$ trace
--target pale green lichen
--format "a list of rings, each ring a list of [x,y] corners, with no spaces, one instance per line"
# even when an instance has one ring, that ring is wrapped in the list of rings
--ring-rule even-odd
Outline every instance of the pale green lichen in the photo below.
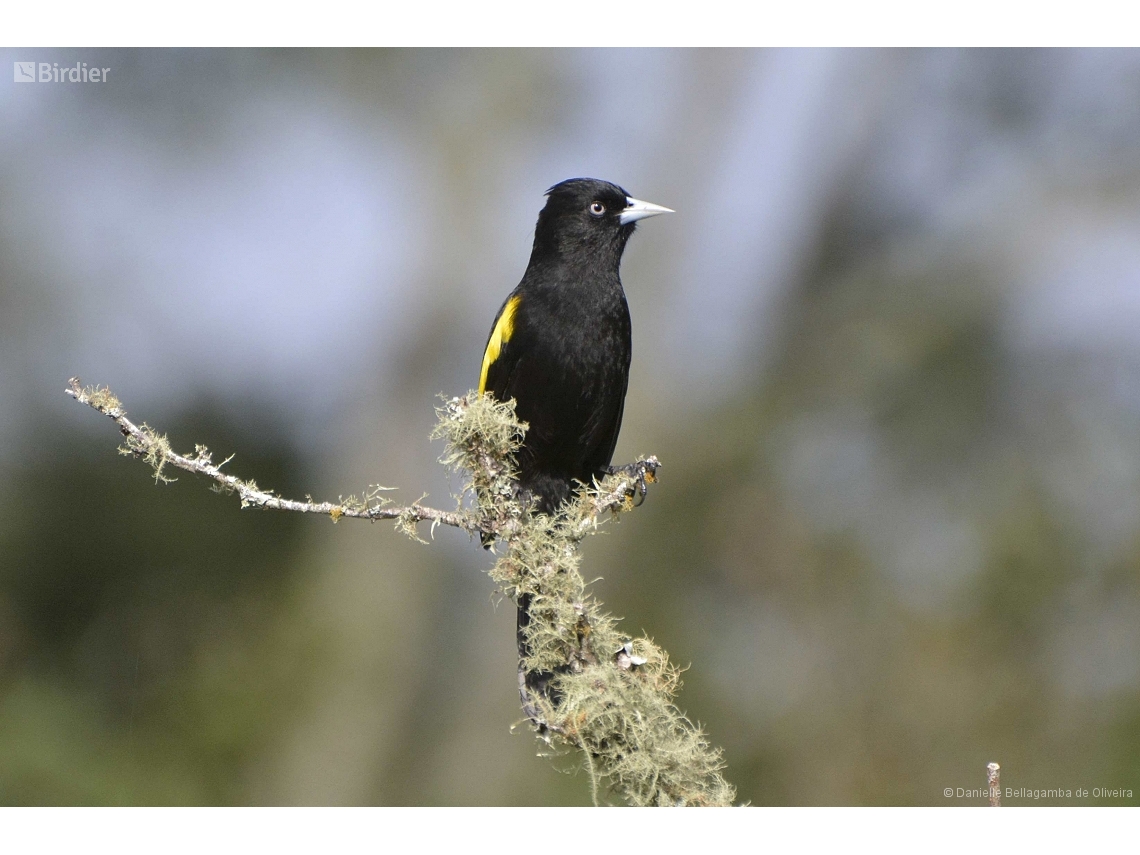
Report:
[[[506,549],[489,573],[511,598],[530,595],[530,621],[526,631],[528,655],[522,666],[529,672],[544,671],[556,673],[550,693],[532,699],[542,721],[538,732],[548,742],[578,751],[597,803],[602,789],[607,786],[633,805],[730,805],[736,795],[722,774],[723,756],[672,702],[680,686],[680,670],[669,663],[666,653],[646,638],[630,640],[589,593],[580,573],[579,540],[598,529],[600,496],[625,495],[609,512],[614,516],[633,507],[633,495],[619,493],[624,475],[609,475],[599,484],[583,490],[555,516],[524,513],[514,496],[514,458],[527,428],[515,418],[513,402],[503,404],[471,392],[463,398],[452,398],[440,410],[440,423],[434,435],[448,440],[442,461],[464,473],[480,529],[505,539]]]
[[[171,483],[177,479],[166,477],[163,473],[163,469],[173,453],[170,443],[166,435],[159,434],[152,429],[144,422],[138,429],[142,436],[127,435],[123,444],[119,449],[121,455],[140,457],[153,468],[155,482]]]
[[[72,378],[71,387],[77,398],[98,410],[114,418],[121,416],[125,413],[121,402],[106,386],[88,386],[80,388],[77,380]]]

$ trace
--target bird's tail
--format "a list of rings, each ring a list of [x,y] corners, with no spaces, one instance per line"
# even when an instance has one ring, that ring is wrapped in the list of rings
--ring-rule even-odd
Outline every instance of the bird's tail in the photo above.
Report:
[[[530,710],[538,697],[544,697],[554,705],[558,704],[561,696],[551,688],[550,684],[558,673],[563,673],[566,669],[560,668],[555,671],[539,670],[528,670],[525,663],[531,651],[526,636],[526,631],[531,621],[532,594],[519,594],[517,606],[517,628],[516,632],[519,660],[520,690],[524,708]]]
[[[519,659],[519,684],[524,708],[531,717],[535,717],[534,701],[540,697],[546,698],[552,705],[557,705],[562,697],[550,685],[557,675],[568,670],[568,666],[554,671],[542,670],[527,670],[525,663],[531,652],[527,639],[527,630],[532,620],[533,595],[521,592],[517,599],[517,615],[516,634]],[[553,515],[573,496],[573,484],[568,478],[541,477],[530,479],[522,491],[528,498],[533,512]]]

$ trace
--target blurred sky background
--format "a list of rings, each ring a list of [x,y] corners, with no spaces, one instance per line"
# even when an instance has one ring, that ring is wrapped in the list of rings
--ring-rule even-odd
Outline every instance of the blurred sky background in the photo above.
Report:
[[[618,461],[655,452],[665,465],[643,508],[586,545],[583,572],[631,634],[649,634],[689,669],[678,704],[725,750],[728,777],[751,804],[964,804],[943,788],[983,787],[985,762],[1001,761],[1006,787],[1125,787],[1138,796],[1045,803],[1140,803],[1140,50],[86,50],[0,49],[0,703],[0,802],[8,804],[589,804],[589,785],[571,757],[540,759],[517,704],[513,607],[496,595],[479,545],[448,529],[425,548],[386,526],[244,511],[190,476],[156,487],[145,466],[117,456],[114,427],[63,395],[68,376],[111,386],[134,418],[166,431],[179,451],[204,441],[236,472],[289,495],[335,498],[379,481],[446,506],[453,488],[429,439],[437,397],[474,387],[490,321],[524,270],[544,189],[570,176],[602,177],[678,213],[642,224],[624,256],[623,277],[634,323],[634,360]],[[6,69],[25,61],[110,67],[106,84],[14,84]]]

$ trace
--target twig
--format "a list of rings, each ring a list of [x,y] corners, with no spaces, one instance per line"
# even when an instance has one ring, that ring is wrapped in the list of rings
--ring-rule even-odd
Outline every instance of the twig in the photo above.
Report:
[[[95,386],[82,387],[79,378],[72,377],[65,394],[111,418],[127,440],[121,451],[146,460],[155,469],[156,480],[169,481],[162,473],[166,465],[208,477],[218,483],[224,491],[238,493],[242,508],[249,507],[325,515],[336,521],[342,518],[377,520],[396,520],[402,529],[414,532],[415,523],[430,521],[433,526],[443,524],[469,532],[505,536],[515,528],[510,520],[490,521],[462,511],[444,511],[416,503],[404,506],[394,505],[377,495],[390,488],[375,486],[362,498],[352,497],[336,502],[319,502],[288,499],[259,488],[256,484],[222,472],[222,468],[232,457],[215,466],[206,446],[198,445],[192,457],[174,452],[165,436],[159,434],[145,424],[136,425],[128,418],[120,400],[107,387]],[[624,476],[606,492],[590,495],[591,515],[578,521],[574,533],[578,537],[584,536],[607,513],[628,509],[635,495],[643,497],[646,483],[654,483],[660,463],[654,455],[614,471]],[[499,464],[485,453],[481,462],[488,471]]]
[[[1000,765],[995,762],[990,762],[987,766],[987,783],[989,798],[989,803],[991,807],[1001,807],[1000,774]]]
[[[372,520],[396,519],[402,526],[412,526],[421,521],[447,525],[473,533],[478,530],[475,520],[461,512],[443,511],[416,503],[405,506],[392,505],[383,499],[377,500],[378,493],[387,488],[375,487],[362,499],[351,497],[340,502],[322,502],[291,500],[258,488],[254,481],[246,481],[221,471],[221,465],[213,464],[210,452],[202,445],[197,446],[194,456],[181,455],[172,450],[167,439],[144,424],[140,427],[128,419],[120,401],[105,387],[82,387],[78,378],[70,378],[67,394],[111,418],[125,437],[124,452],[147,460],[155,470],[157,480],[169,480],[162,473],[166,465],[205,476],[215,481],[227,492],[238,493],[243,509],[249,507],[326,515],[336,521],[342,518],[352,518]]]

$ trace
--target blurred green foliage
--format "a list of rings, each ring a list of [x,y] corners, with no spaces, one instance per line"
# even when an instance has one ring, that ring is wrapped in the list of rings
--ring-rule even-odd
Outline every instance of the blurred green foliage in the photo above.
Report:
[[[283,621],[295,575],[300,521],[286,514],[239,513],[236,503],[213,494],[191,476],[158,488],[146,470],[115,455],[111,436],[61,427],[45,431],[34,453],[12,470],[0,517],[0,607],[3,613],[3,694],[0,706],[0,801],[11,804],[228,804],[244,799],[246,768],[297,701],[298,682],[307,666]],[[299,458],[273,430],[274,418],[236,402],[202,405],[171,427],[171,438],[213,437],[220,447],[242,447],[242,469],[288,490],[298,484]]]
[[[1095,564],[1086,537],[1040,485],[1041,474],[1025,451],[1025,427],[1010,416],[1010,358],[1001,348],[991,284],[971,270],[892,270],[872,263],[856,274],[820,267],[796,297],[774,371],[762,373],[733,403],[690,417],[684,430],[662,434],[654,448],[666,463],[659,488],[606,561],[622,565],[608,603],[636,627],[657,628],[656,638],[679,659],[693,659],[683,695],[689,711],[726,745],[730,779],[756,804],[962,804],[942,797],[944,787],[979,788],[988,759],[1002,761],[1005,788],[1130,788],[1136,802],[1137,746],[1133,732],[1140,696],[1134,685],[1085,696],[1064,685],[1056,672],[1059,639],[1085,597],[1098,605],[1140,603],[1140,578],[1134,558],[1113,569]],[[902,508],[931,494],[955,509],[972,533],[962,555],[908,551],[909,562],[944,562],[958,575],[942,589],[907,591],[916,580],[893,575],[874,539],[907,540]],[[815,494],[787,476],[816,470],[799,455],[818,455],[829,479]],[[1042,803],[1122,804],[1119,796]]]

